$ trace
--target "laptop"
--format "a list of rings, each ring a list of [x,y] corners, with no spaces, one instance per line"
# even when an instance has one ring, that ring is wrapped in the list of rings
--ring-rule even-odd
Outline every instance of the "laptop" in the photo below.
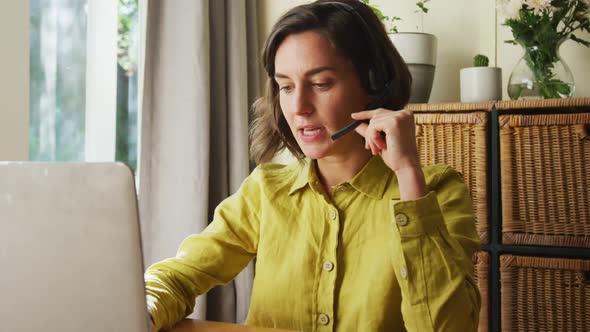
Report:
[[[149,331],[149,320],[146,305],[139,223],[133,173],[126,165],[119,163],[66,163],[0,162],[0,331],[101,331]]]

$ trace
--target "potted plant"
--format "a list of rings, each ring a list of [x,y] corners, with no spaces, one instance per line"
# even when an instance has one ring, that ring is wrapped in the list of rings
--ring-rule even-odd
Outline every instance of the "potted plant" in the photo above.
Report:
[[[396,25],[396,21],[401,21],[400,17],[394,16],[390,17],[383,14],[381,10],[376,6],[371,4],[369,0],[360,0],[371,7],[388,29],[390,39],[408,66],[412,77],[412,88],[409,103],[424,103],[428,102],[432,88],[435,72],[437,53],[437,40],[434,35],[423,32],[423,23],[421,29],[417,27],[418,32],[399,32]],[[429,10],[427,3],[431,0],[421,0],[416,3],[417,8],[415,12],[420,16],[420,20],[423,22],[424,16]]]
[[[473,58],[473,67],[464,68],[460,70],[460,88],[461,102],[480,102],[494,100],[501,100],[502,96],[501,81],[502,83],[501,68],[495,67],[488,67],[489,61],[488,57],[484,55],[478,54]]]
[[[573,32],[590,32],[590,0],[498,0],[498,8],[505,19],[503,24],[511,29],[514,39],[505,42],[522,46],[524,55],[514,68],[510,76],[508,86],[508,93],[511,99],[528,99],[565,98],[573,96],[575,86],[572,72],[560,56],[559,49],[564,42],[570,39],[584,46],[590,46],[590,42],[579,37]]]

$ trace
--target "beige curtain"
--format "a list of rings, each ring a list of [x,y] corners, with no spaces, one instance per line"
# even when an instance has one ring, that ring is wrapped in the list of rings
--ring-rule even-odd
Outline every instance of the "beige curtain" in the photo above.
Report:
[[[256,35],[256,0],[177,0],[173,1],[145,0],[143,9],[147,11],[145,30],[145,51],[140,142],[139,201],[145,262],[147,266],[157,261],[174,256],[179,245],[186,236],[202,231],[210,221],[213,210],[220,201],[236,190],[249,172],[248,141],[247,136],[249,107],[257,94],[258,50]],[[198,299],[193,318],[236,322],[244,322],[248,310],[253,273],[252,264],[230,284],[213,290]]]

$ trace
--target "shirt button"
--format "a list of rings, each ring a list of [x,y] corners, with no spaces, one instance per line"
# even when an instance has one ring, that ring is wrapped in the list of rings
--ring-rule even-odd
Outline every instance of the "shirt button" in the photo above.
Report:
[[[400,275],[402,278],[403,279],[407,279],[408,276],[408,272],[406,267],[404,266],[402,266],[400,270]]]
[[[408,217],[404,214],[400,213],[395,216],[396,222],[398,225],[403,226],[407,225],[408,223]]]
[[[327,325],[329,322],[329,317],[325,314],[320,314],[318,320],[319,323],[323,325]]]
[[[325,261],[323,265],[323,269],[328,272],[332,271],[334,267],[334,264],[330,261]]]
[[[336,211],[332,210],[330,210],[329,213],[329,218],[333,220],[335,220],[337,216]]]

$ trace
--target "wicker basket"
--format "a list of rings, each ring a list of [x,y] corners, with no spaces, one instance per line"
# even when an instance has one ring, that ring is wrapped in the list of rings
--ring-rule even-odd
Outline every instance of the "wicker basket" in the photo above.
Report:
[[[559,246],[566,247],[590,247],[590,175],[590,97],[577,99],[551,100],[531,102],[502,102],[497,104],[499,113],[546,108],[558,108],[558,114],[509,114],[499,116],[500,137],[503,237],[503,243],[509,244]]]
[[[489,308],[490,304],[489,287],[490,263],[490,255],[486,252],[481,251],[474,254],[473,260],[475,272],[475,280],[478,286],[481,297],[481,304],[479,320],[478,332],[487,332],[489,329]]]
[[[476,226],[482,243],[488,243],[489,239],[487,172],[487,143],[489,110],[491,110],[493,103],[452,103],[448,104],[409,104],[407,108],[415,113],[417,142],[422,164],[446,163],[463,174],[464,179],[470,190],[476,221]]]
[[[584,260],[553,258],[530,257],[503,255],[500,259],[501,287],[501,331],[590,331],[590,260]]]

